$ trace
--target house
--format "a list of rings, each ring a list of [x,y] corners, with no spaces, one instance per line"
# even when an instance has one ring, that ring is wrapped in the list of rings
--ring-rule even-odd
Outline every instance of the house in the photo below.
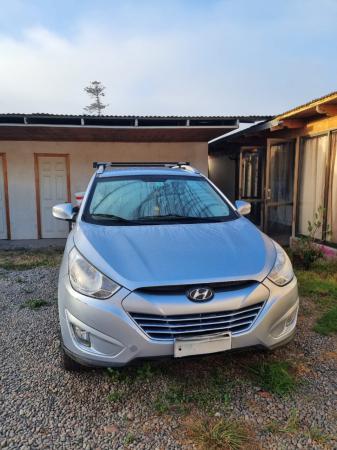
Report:
[[[188,161],[203,172],[207,173],[208,161],[208,141],[238,128],[240,122],[253,123],[266,117],[178,117],[108,116],[89,116],[38,114],[1,114],[0,119],[0,239],[64,238],[70,229],[67,224],[52,217],[51,209],[54,204],[75,200],[74,193],[85,190],[93,170],[93,161],[101,161],[130,162],[135,161]]]
[[[317,231],[316,236],[318,242],[337,247],[337,91],[292,109],[271,119],[215,140],[210,144],[209,155],[209,175],[218,186],[228,193],[231,199],[243,199],[252,203],[251,220],[268,234],[283,244],[288,244],[290,239],[303,235],[308,235],[308,221],[312,219],[319,208],[323,208],[322,225]],[[326,232],[330,229],[332,233]]]

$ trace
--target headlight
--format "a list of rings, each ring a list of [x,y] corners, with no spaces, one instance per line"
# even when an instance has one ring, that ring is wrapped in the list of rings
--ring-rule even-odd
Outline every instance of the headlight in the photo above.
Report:
[[[73,289],[82,294],[99,299],[106,299],[110,297],[120,289],[119,285],[108,278],[100,272],[94,267],[73,247],[69,255],[69,277]]]
[[[283,286],[289,283],[293,278],[294,274],[291,262],[287,254],[280,245],[273,241],[276,251],[276,259],[273,268],[269,274],[268,277],[272,282],[279,286]]]

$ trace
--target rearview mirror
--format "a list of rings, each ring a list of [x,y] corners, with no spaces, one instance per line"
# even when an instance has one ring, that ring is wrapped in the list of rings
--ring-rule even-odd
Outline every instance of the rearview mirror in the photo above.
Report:
[[[60,220],[64,220],[73,222],[75,219],[77,213],[74,209],[72,204],[70,203],[62,203],[64,204],[60,204],[53,206],[52,211],[53,217]]]
[[[235,205],[239,214],[243,215],[247,215],[250,214],[251,210],[251,204],[248,202],[241,200],[237,200],[236,202],[235,200]]]

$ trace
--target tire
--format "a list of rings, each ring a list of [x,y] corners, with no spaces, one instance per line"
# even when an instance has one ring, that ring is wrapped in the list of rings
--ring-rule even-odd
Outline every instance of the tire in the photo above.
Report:
[[[85,368],[70,357],[67,355],[63,348],[60,349],[61,353],[61,364],[62,368],[68,372],[79,372],[83,370]]]

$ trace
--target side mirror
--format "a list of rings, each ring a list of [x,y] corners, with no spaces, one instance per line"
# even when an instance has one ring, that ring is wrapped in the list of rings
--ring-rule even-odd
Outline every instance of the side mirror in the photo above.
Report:
[[[247,215],[250,214],[251,210],[251,204],[248,202],[241,200],[237,200],[236,202],[235,200],[235,205],[239,214],[243,215]]]
[[[57,219],[69,221],[73,222],[75,219],[77,213],[74,210],[73,205],[70,203],[62,203],[64,204],[60,204],[53,206],[52,211],[53,216]]]

